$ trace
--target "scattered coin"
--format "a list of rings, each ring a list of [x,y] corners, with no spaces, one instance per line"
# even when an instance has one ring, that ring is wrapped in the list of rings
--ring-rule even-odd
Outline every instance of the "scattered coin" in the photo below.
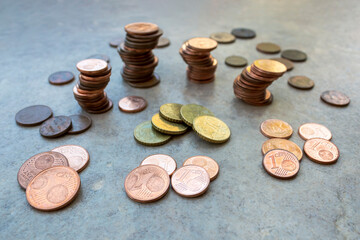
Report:
[[[214,116],[214,114],[208,109],[200,105],[194,104],[186,104],[188,105],[183,105],[180,110],[181,118],[187,125],[192,127],[194,119],[199,116],[206,115]]]
[[[114,48],[118,48],[118,46],[125,40],[122,38],[116,38],[118,39],[114,39],[109,42],[109,45]]]
[[[124,98],[123,98],[120,100],[118,105],[120,110],[124,112],[133,113],[140,112],[144,110],[147,106],[147,102],[144,98],[137,96],[129,96]]]
[[[90,158],[88,151],[84,148],[80,146],[76,145],[65,145],[54,148],[51,151],[60,153],[66,157],[68,161],[69,165],[69,167],[73,168],[75,171],[80,172],[85,169],[89,162]]]
[[[291,141],[285,139],[277,138],[271,138],[273,139],[269,139],[263,143],[262,148],[262,153],[265,154],[269,151],[272,150],[277,149],[281,149],[286,150],[294,154],[299,161],[301,161],[303,154],[302,149],[295,143]]]
[[[110,58],[106,55],[102,54],[96,54],[89,56],[88,59],[100,59],[106,61],[108,63],[110,62]]]
[[[205,169],[209,175],[210,179],[210,181],[212,181],[216,179],[219,173],[219,166],[215,160],[209,157],[205,156],[195,156],[188,158],[183,164],[183,166],[192,165],[200,166],[201,167]]]
[[[276,44],[268,42],[265,42],[257,44],[256,49],[261,52],[263,53],[270,54],[275,54],[280,52],[281,50],[280,46],[279,46]]]
[[[59,72],[52,73],[49,77],[48,79],[49,83],[53,84],[54,85],[61,85],[66,84],[74,80],[75,78],[74,74],[72,72],[66,71],[57,71]]]
[[[297,50],[289,49],[291,50],[285,50],[281,53],[281,57],[292,61],[295,62],[302,62],[306,61],[307,57],[307,56],[304,52]]]
[[[284,58],[271,58],[271,60],[274,60],[279,62],[285,65],[287,69],[287,71],[289,71],[293,69],[294,68],[294,64],[290,61]]]
[[[234,42],[236,38],[235,37],[235,36],[229,33],[225,32],[216,32],[218,33],[214,33],[210,35],[210,38],[218,42],[219,43],[230,43]]]
[[[53,115],[52,111],[48,106],[42,105],[34,105],[25,108],[21,110],[16,114],[15,119],[17,124],[24,126],[33,126],[41,124],[43,122],[48,119]]]
[[[246,39],[250,39],[255,37],[256,35],[256,34],[253,30],[244,28],[236,28],[232,30],[231,34],[232,34],[237,38]]]
[[[332,134],[330,130],[324,126],[320,124],[314,123],[306,123],[302,125],[301,125],[298,130],[299,136],[304,140],[308,140],[314,138],[320,138],[328,140],[331,140],[332,136]]]
[[[209,142],[216,143],[221,143],[225,142],[229,139],[231,134],[229,128],[224,122],[217,118],[213,116],[200,116],[196,118],[195,118],[193,122],[193,128],[194,130],[200,137]]]
[[[92,121],[90,117],[82,114],[76,114],[78,115],[73,115],[69,116],[71,119],[72,125],[71,129],[68,132],[68,134],[77,134],[82,133],[89,129],[91,127],[92,123]]]
[[[108,65],[106,61],[99,59],[86,59],[79,62],[78,62],[76,66],[78,70],[86,75],[93,76],[94,74],[98,74],[106,71],[108,67]]]
[[[159,112],[161,117],[169,121],[177,123],[182,123],[183,121],[181,118],[180,110],[183,105],[182,104],[172,103],[167,103],[169,104],[164,104],[160,107],[160,111]]]
[[[67,133],[71,128],[72,125],[71,118],[70,118],[66,116],[57,116],[49,119],[44,122],[40,127],[40,133],[43,137],[52,138],[58,137],[63,135]]]
[[[339,151],[336,145],[333,143],[327,140],[319,138],[313,138],[308,140],[307,140],[304,145],[304,151],[308,158],[313,161],[317,163],[324,164],[330,164],[334,163],[338,160],[339,156]]]
[[[171,135],[169,135],[163,134],[155,130],[152,126],[151,121],[147,121],[140,124],[135,128],[134,133],[135,140],[136,140],[141,144],[149,146],[155,146],[162,145],[166,143],[171,140]]]
[[[292,127],[286,122],[276,119],[269,119],[262,122],[262,123],[260,127],[261,133],[265,136],[269,138],[281,138],[288,139],[292,135],[293,131]]]
[[[240,56],[238,56],[232,55],[234,56],[230,56],[225,59],[225,64],[229,65],[227,66],[238,67],[243,67],[247,65],[248,63],[246,59]]]
[[[298,160],[294,154],[285,150],[279,149],[275,149],[267,152],[264,156],[263,161],[263,165],[265,169],[271,176],[282,179],[287,179],[296,176],[300,168],[300,165]]]
[[[164,37],[160,37],[158,42],[156,48],[161,48],[166,47],[170,45],[170,41],[169,39]]]
[[[155,165],[162,167],[168,174],[170,176],[173,174],[177,167],[176,161],[170,156],[169,155],[161,154],[155,154],[147,157],[141,162],[140,166],[145,165],[150,165],[148,164]]]
[[[153,127],[156,130],[162,133],[172,135],[177,135],[185,133],[187,131],[188,127],[187,125],[181,123],[177,123],[168,121],[165,119],[161,118],[159,113],[154,114],[151,121]]]
[[[294,77],[290,77],[288,81],[288,84],[293,87],[296,88],[305,90],[310,89],[314,87],[314,81],[309,78],[305,76],[292,76]]]
[[[326,103],[336,106],[345,106],[349,105],[350,101],[350,98],[343,93],[338,91],[333,90],[331,91],[326,91],[321,94],[321,99]]]

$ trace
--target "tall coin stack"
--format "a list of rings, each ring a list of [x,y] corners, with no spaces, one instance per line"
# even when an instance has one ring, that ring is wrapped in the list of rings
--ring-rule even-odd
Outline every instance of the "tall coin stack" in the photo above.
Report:
[[[156,24],[138,22],[140,23],[132,23],[125,26],[126,36],[125,41],[121,44],[119,46],[117,50],[121,58],[124,62],[124,68],[120,71],[124,81],[126,81],[130,86],[138,88],[146,88],[154,86],[160,82],[160,77],[155,73],[154,75],[154,70],[158,63],[158,58],[151,51],[156,47],[159,39],[163,32]]]
[[[106,112],[111,109],[113,105],[112,101],[108,98],[106,93],[104,90],[110,80],[111,72],[111,66],[106,61],[99,59],[87,59],[81,61],[77,63],[76,67],[80,72],[79,77],[79,81],[73,89],[74,96],[75,98],[83,109],[90,113],[97,114]]]
[[[273,98],[271,93],[269,90],[265,89],[272,84],[272,82],[276,80],[280,77],[285,73],[287,69],[285,65],[277,61],[273,60],[261,59],[262,60],[257,60],[250,66],[243,70],[241,74],[237,76],[233,83],[234,93],[236,97],[240,99],[246,103],[259,106],[266,105],[271,103]]]
[[[215,77],[215,73],[217,66],[217,60],[209,53],[217,47],[217,43],[215,40],[208,38],[204,38],[196,37],[198,38],[193,38],[185,42],[180,49],[179,52],[183,59],[188,65],[187,72],[188,79],[193,82],[198,83],[208,83],[214,81]]]

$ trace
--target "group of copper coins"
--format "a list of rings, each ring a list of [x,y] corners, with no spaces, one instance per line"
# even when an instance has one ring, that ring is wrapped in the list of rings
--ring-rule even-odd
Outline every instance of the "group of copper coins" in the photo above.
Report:
[[[79,114],[67,116],[53,116],[53,112],[51,108],[47,106],[43,105],[34,105],[25,108],[19,111],[15,116],[15,120],[18,125],[27,127],[32,126],[41,125],[39,131],[41,136],[49,138],[54,138],[66,135],[67,134],[78,134],[84,132],[90,128],[92,124],[92,119],[88,116],[83,114]]]
[[[188,65],[187,70],[187,76],[190,81],[197,83],[208,83],[214,81],[215,77],[215,73],[218,63],[216,59],[209,53],[217,47],[217,43],[214,39],[198,37],[197,38],[193,38],[185,42],[180,49],[179,52],[183,59]]]
[[[223,143],[227,141],[231,135],[229,127],[222,121],[214,116],[214,115],[210,110],[203,106],[195,104],[189,104],[185,105],[174,103],[169,103],[161,106],[158,113],[153,115],[151,121],[147,121],[140,124],[135,128],[134,133],[135,140],[141,144],[148,146],[156,146],[168,143],[173,136],[180,135],[185,133],[192,128],[197,134],[200,137],[206,141],[213,143]]]
[[[262,153],[264,154],[263,163],[263,167],[271,176],[282,179],[288,179],[296,176],[300,168],[300,162],[303,156],[303,151],[297,144],[289,140],[293,133],[293,128],[287,122],[277,119],[268,119],[261,124],[260,129],[261,133],[270,139],[263,143],[262,148]],[[299,126],[298,133],[301,138],[306,141],[303,147],[304,152],[309,159],[317,163],[324,164],[333,164],[339,159],[339,151],[336,145],[330,141],[332,138],[332,134],[328,128],[320,124],[314,123],[306,123]]]
[[[207,156],[194,156],[187,159],[179,169],[177,169],[177,163],[171,156],[163,154],[156,154],[146,157],[140,164],[140,166],[131,171],[126,177],[124,185],[127,196],[131,199],[137,202],[146,203],[157,201],[166,195],[170,188],[170,184],[175,192],[180,196],[190,198],[197,197],[204,194],[208,189],[211,181],[215,180],[219,173],[219,165],[215,160]]]
[[[23,163],[18,172],[17,179],[20,186],[26,190],[26,197],[29,204],[36,209],[43,211],[53,211],[64,207],[70,203],[75,199],[80,188],[81,183],[80,178],[78,173],[85,169],[89,162],[90,157],[88,151],[82,147],[77,145],[65,145],[54,148],[50,151],[37,154],[31,157]]]
[[[111,74],[111,65],[104,60],[100,59],[86,59],[81,61],[76,64],[77,69],[80,71],[79,77],[79,81],[75,87],[74,85],[73,92],[74,96],[80,106],[86,111],[93,114],[98,114],[106,112],[112,108],[113,104],[109,98],[104,90],[109,82]]]
[[[127,82],[130,86],[138,88],[146,88],[154,86],[160,82],[160,77],[154,72],[155,68],[158,64],[158,58],[151,51],[156,47],[159,39],[163,32],[156,24],[150,23],[139,22],[137,23],[132,23],[125,26],[126,36],[125,41],[118,46],[117,50],[124,63],[124,67],[122,68],[121,73],[123,80]]]

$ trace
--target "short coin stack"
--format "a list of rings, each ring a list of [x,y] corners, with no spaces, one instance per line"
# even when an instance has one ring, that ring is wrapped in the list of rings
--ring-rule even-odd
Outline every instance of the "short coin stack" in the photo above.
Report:
[[[152,53],[152,49],[156,48],[159,39],[163,32],[156,24],[138,22],[140,23],[132,23],[125,26],[126,36],[124,43],[120,44],[117,50],[121,58],[124,62],[124,66],[121,72],[124,81],[126,81],[130,86],[138,88],[146,88],[154,86],[160,82],[160,77],[153,71],[158,64],[158,58]]]
[[[106,112],[111,109],[113,105],[112,101],[108,98],[106,93],[104,90],[109,82],[111,74],[111,66],[106,61],[99,59],[87,59],[81,61],[77,63],[76,68],[80,71],[78,84],[73,88],[74,97],[78,102],[81,107],[85,110],[90,113],[97,114]]]
[[[240,99],[246,103],[253,105],[258,105],[258,106],[270,104],[273,98],[271,93],[266,88],[285,73],[287,69],[285,65],[277,61],[273,60],[261,59],[262,60],[257,60],[250,66],[243,70],[241,74],[235,79],[233,84],[234,92],[235,96]]]
[[[180,49],[179,52],[183,59],[188,65],[187,72],[188,79],[193,82],[198,83],[208,83],[214,81],[215,77],[215,73],[217,66],[217,60],[211,56],[210,52],[217,47],[217,43],[214,39],[197,37],[198,38],[193,38],[185,42]]]

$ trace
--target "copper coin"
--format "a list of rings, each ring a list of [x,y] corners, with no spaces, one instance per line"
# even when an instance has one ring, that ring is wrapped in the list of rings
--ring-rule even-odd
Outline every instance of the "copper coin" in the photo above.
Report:
[[[294,154],[288,151],[280,149],[269,150],[264,156],[263,161],[263,166],[265,169],[271,176],[282,179],[287,179],[296,176],[300,168],[300,165],[298,160]]]
[[[26,160],[20,168],[17,177],[19,185],[23,188],[26,189],[29,183],[36,175],[42,171],[51,167],[58,166],[69,166],[69,164],[67,158],[62,154],[57,152],[49,151],[50,152],[45,152],[37,154]]]
[[[57,71],[59,72],[52,73],[48,78],[49,83],[53,84],[54,85],[61,85],[66,84],[74,80],[75,79],[75,75],[71,72],[67,71]]]
[[[253,30],[244,28],[236,28],[232,30],[231,35],[232,33],[235,37],[245,39],[250,39],[255,37],[256,35],[256,34]]]
[[[246,59],[240,56],[238,56],[232,55],[234,56],[230,56],[225,59],[225,64],[229,65],[227,66],[238,67],[243,67],[247,65],[248,63]]]
[[[44,211],[51,211],[59,209],[64,207],[70,203],[75,199],[80,188],[81,183],[79,175],[76,171],[69,167],[61,166],[57,166],[45,170],[38,174],[29,184],[26,190],[26,197],[29,204],[33,207],[39,210]]]
[[[193,38],[188,41],[189,46],[197,50],[201,51],[210,51],[214,50],[217,46],[217,42],[214,40],[209,38],[197,37],[198,38]]]
[[[170,156],[169,155],[161,154],[155,154],[147,157],[141,162],[140,166],[145,165],[156,165],[162,167],[169,175],[170,176],[173,174],[177,167],[176,161]]]
[[[79,115],[74,115],[68,116],[71,118],[72,126],[68,133],[71,134],[76,134],[84,132],[91,127],[92,123],[92,121],[90,117],[82,114],[77,114]]]
[[[275,119],[268,119],[263,122],[260,127],[261,133],[265,136],[269,138],[283,138],[288,139],[292,135],[293,131],[292,127],[286,122],[281,120]]]
[[[90,158],[88,151],[84,148],[80,146],[76,145],[65,145],[54,148],[50,151],[57,152],[58,152],[62,154],[67,158],[69,165],[69,167],[73,168],[75,171],[80,172],[88,165]]]
[[[40,127],[40,134],[44,137],[53,138],[61,136],[65,134],[70,130],[72,125],[71,118],[70,118],[66,116],[57,116],[49,119],[44,122]]]
[[[275,60],[285,65],[287,69],[287,71],[289,71],[293,69],[294,68],[294,64],[290,61],[284,58],[271,58],[271,60]]]
[[[152,78],[148,81],[142,82],[127,82],[131,87],[138,88],[149,88],[155,86],[160,83],[160,76],[156,73],[154,73]]]
[[[346,95],[344,93],[337,91],[334,90],[330,91],[326,91],[321,94],[321,99],[326,103],[336,106],[347,106],[350,102],[350,98]]]
[[[76,64],[77,69],[81,72],[87,74],[91,76],[91,74],[97,74],[106,71],[108,67],[108,65],[106,61],[99,59],[86,59],[81,61]]]
[[[17,124],[24,126],[34,126],[39,124],[43,122],[52,116],[52,111],[48,106],[42,105],[34,105],[25,108],[21,110],[16,114],[15,119]]]
[[[295,88],[307,90],[308,89],[310,89],[314,87],[314,81],[309,78],[305,76],[294,76],[289,78],[288,83],[289,85]]]
[[[170,41],[169,39],[164,37],[160,37],[159,39],[156,47],[158,48],[162,48],[170,45]]]
[[[153,202],[160,199],[165,196],[169,189],[170,185],[170,178],[167,172],[162,168],[158,166],[154,165],[143,165],[136,168],[129,173],[126,178],[124,183],[126,194],[127,192],[128,197],[137,202],[144,203]]]
[[[137,96],[129,96],[120,100],[118,104],[120,110],[124,112],[133,113],[139,112],[143,110],[147,107],[147,102],[144,98]]]
[[[289,60],[295,62],[301,62],[306,61],[307,57],[307,55],[303,52],[298,50],[290,49],[291,50],[286,50],[281,53],[281,57]]]
[[[136,35],[137,34],[142,35],[146,35],[154,33],[158,31],[159,29],[157,25],[152,23],[142,22],[138,22],[136,23],[132,23],[125,26],[125,30],[127,33]]]
[[[102,54],[96,54],[89,56],[88,59],[100,59],[106,61],[108,63],[110,62],[110,58],[106,55]]]
[[[213,159],[209,157],[205,156],[195,156],[188,158],[183,164],[183,166],[192,165],[200,166],[201,167],[205,169],[209,175],[210,179],[210,181],[212,181],[216,179],[219,173],[219,166],[217,162]]]
[[[99,114],[104,113],[112,109],[113,105],[113,103],[111,99],[107,99],[107,103],[104,108],[102,108],[99,110],[92,110],[86,109],[87,112],[93,114]]]
[[[332,136],[332,134],[330,130],[324,126],[320,124],[314,123],[306,123],[302,125],[301,125],[298,130],[299,135],[302,139],[306,140],[314,138],[320,138],[328,140],[331,140]]]
[[[308,140],[307,140],[304,145],[304,151],[308,158],[313,161],[317,163],[324,164],[330,164],[334,163],[338,160],[339,156],[339,151],[336,145],[333,143],[327,140],[319,138],[313,138]]]
[[[286,150],[292,153],[296,156],[299,161],[301,161],[303,154],[302,149],[295,143],[291,141],[285,139],[277,138],[273,138],[264,142],[262,146],[262,153],[265,154],[269,151],[275,149],[281,149]]]
[[[118,39],[114,39],[109,42],[109,45],[114,48],[118,48],[118,46],[125,40],[122,38],[116,38]]]
[[[281,50],[280,46],[279,46],[276,44],[268,42],[265,42],[257,44],[256,49],[261,52],[264,53],[271,54],[275,54],[280,52]]]
[[[225,32],[216,32],[218,33],[214,33],[210,35],[210,38],[218,42],[219,43],[230,43],[234,42],[236,38],[235,37],[235,36],[229,33]]]

